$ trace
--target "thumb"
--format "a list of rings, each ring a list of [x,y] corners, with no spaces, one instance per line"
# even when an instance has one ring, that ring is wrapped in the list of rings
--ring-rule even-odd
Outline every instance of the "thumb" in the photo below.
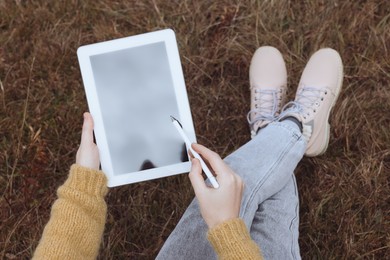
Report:
[[[83,114],[84,120],[82,129],[81,142],[81,144],[89,145],[87,144],[93,143],[93,121],[92,117],[90,113],[87,112]]]
[[[194,158],[191,162],[192,162],[192,165],[190,173],[189,172],[189,177],[192,185],[195,192],[195,194],[199,194],[203,189],[207,188],[207,187],[203,178],[202,173],[202,169],[199,160]]]

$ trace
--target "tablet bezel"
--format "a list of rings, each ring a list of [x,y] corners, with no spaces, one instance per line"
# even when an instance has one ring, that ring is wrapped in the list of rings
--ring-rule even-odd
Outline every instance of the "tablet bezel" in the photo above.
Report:
[[[96,141],[99,151],[102,171],[106,174],[108,181],[108,186],[112,187],[154,179],[161,178],[190,171],[190,161],[170,165],[141,171],[115,175],[113,169],[112,161],[110,155],[101,111],[90,58],[92,56],[145,45],[161,42],[165,43],[173,84],[174,90],[176,97],[180,121],[184,129],[191,141],[196,142],[196,137],[191,114],[180,58],[174,31],[170,29],[163,30],[102,42],[79,47],[77,53],[89,110],[94,119],[94,130]],[[171,120],[168,114],[167,120]]]

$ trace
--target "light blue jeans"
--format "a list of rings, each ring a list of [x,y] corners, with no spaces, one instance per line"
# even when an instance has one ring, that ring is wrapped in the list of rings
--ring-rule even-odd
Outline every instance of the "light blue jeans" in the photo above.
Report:
[[[225,162],[244,180],[245,186],[241,207],[240,216],[250,231],[251,237],[258,245],[265,259],[300,259],[300,254],[298,242],[299,208],[299,201],[294,171],[298,163],[304,155],[306,143],[298,127],[290,121],[272,123],[260,131],[256,137],[225,158]],[[216,259],[216,255],[206,237],[208,228],[200,213],[198,202],[194,199],[165,243],[156,259]]]

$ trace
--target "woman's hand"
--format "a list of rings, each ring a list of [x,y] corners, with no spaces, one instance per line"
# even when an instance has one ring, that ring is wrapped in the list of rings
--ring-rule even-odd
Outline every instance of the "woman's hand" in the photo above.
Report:
[[[197,198],[199,203],[202,216],[207,224],[209,228],[211,228],[227,220],[239,217],[240,207],[244,185],[240,177],[222,160],[218,154],[199,144],[192,144],[192,148],[202,156],[206,163],[211,166],[210,170],[214,171],[217,180],[220,186],[218,189],[211,188],[206,186],[202,173],[202,169],[198,159],[192,159],[192,167],[189,176]]]
[[[90,113],[86,112],[83,116],[84,116],[84,120],[82,130],[81,140],[79,148],[76,155],[76,163],[84,167],[90,168],[92,169],[99,170],[99,166],[100,162],[99,158],[99,154],[97,146],[93,140],[93,125],[94,127],[93,119]]]

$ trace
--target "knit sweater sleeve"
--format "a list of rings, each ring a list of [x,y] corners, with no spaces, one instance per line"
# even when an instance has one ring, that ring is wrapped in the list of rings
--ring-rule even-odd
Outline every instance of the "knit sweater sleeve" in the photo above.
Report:
[[[108,191],[106,177],[102,172],[90,169],[75,164],[71,166],[69,177],[65,182],[57,191],[58,198],[52,206],[51,215],[50,219],[44,229],[42,237],[34,254],[33,259],[96,259],[99,249],[106,220],[107,207],[104,198]]]
[[[214,249],[218,256],[218,259],[225,260],[242,259],[255,260],[263,259],[259,248],[256,243],[252,240],[248,231],[244,223],[240,218],[236,218],[224,222],[209,230],[207,237]]]

